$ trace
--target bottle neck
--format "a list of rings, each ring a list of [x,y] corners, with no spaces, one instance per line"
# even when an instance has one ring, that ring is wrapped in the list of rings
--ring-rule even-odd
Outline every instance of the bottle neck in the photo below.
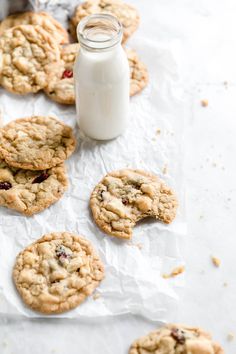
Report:
[[[98,15],[92,15],[85,18],[80,22],[77,28],[77,32],[78,40],[82,48],[88,51],[93,52],[98,52],[107,51],[111,50],[121,44],[122,36],[122,27],[119,21],[113,16],[106,14],[100,14]]]

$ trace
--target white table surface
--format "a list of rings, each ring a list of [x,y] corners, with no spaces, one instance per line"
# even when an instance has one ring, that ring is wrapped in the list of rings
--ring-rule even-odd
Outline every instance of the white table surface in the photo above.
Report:
[[[188,235],[183,241],[182,253],[186,262],[186,286],[180,300],[178,315],[173,318],[173,322],[182,322],[188,324],[201,326],[214,334],[214,338],[223,344],[226,354],[236,354],[236,268],[234,263],[236,255],[236,198],[236,138],[236,22],[235,18],[236,4],[235,0],[138,0],[133,0],[143,14],[140,32],[163,42],[181,38],[182,56],[182,63],[184,70],[184,88],[189,107],[188,125],[185,136],[186,152],[185,171],[186,175]],[[0,318],[0,354],[47,354],[51,353],[62,354],[107,354],[111,354],[109,347],[113,345],[113,354],[126,354],[131,341],[155,328],[157,324],[135,316],[123,316],[114,318],[84,322],[76,320],[36,320]],[[219,257],[222,263],[218,269],[211,264],[211,254]],[[200,104],[201,99],[207,99],[210,106],[203,108]],[[226,336],[231,332],[235,334],[235,339],[229,343]],[[107,343],[104,347],[104,337]],[[149,14],[147,8],[150,3]],[[153,21],[153,28],[149,26]]]

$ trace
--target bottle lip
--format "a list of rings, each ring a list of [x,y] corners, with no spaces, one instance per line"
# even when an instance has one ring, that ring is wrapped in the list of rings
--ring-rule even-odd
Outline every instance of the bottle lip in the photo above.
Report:
[[[123,30],[122,25],[118,19],[112,15],[108,14],[93,14],[82,19],[79,23],[77,27],[77,34],[78,40],[82,47],[85,47],[92,50],[97,51],[110,48],[121,42],[123,34]]]

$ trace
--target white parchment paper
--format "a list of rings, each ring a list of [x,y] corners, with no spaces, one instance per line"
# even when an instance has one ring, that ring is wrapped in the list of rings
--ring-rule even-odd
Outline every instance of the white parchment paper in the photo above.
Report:
[[[179,250],[179,241],[186,230],[184,214],[183,146],[182,141],[185,112],[178,72],[178,52],[176,44],[162,45],[152,40],[137,35],[129,42],[129,46],[137,51],[142,59],[148,66],[150,77],[149,85],[142,93],[131,99],[131,109],[129,125],[124,135],[114,140],[106,142],[97,142],[84,137],[77,127],[75,108],[56,104],[41,93],[35,95],[17,96],[0,89],[0,110],[4,124],[14,119],[35,114],[56,116],[74,128],[78,139],[77,149],[73,155],[66,163],[70,182],[68,190],[59,202],[43,212],[32,217],[26,217],[5,208],[0,207],[0,313],[36,317],[42,316],[25,307],[15,289],[11,276],[16,255],[26,246],[48,232],[66,230],[83,235],[91,241],[98,251],[105,265],[106,277],[97,290],[100,296],[95,300],[92,296],[76,309],[58,316],[63,318],[108,316],[128,313],[139,314],[153,320],[168,320],[176,309],[179,289],[183,286],[183,275],[170,279],[163,279],[162,274],[170,271],[175,267],[183,263]],[[169,226],[150,220],[143,221],[135,227],[132,241],[128,242],[109,237],[101,232],[92,220],[88,204],[91,191],[107,172],[126,167],[144,169],[158,175],[174,188],[178,196],[180,206],[176,220]]]

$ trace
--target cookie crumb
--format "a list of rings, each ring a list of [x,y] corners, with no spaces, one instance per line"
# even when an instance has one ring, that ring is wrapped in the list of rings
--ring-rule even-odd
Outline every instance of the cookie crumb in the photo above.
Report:
[[[168,170],[167,165],[165,165],[162,170],[163,175],[164,174],[167,174],[168,172]]]
[[[129,241],[128,244],[129,246],[133,246],[136,247],[141,250],[143,248],[143,244],[141,243],[135,243],[131,241]]]
[[[226,282],[224,282],[223,285],[224,287],[228,287],[228,283]]]
[[[140,243],[138,243],[136,244],[137,248],[141,250],[143,247],[144,246]]]
[[[201,214],[199,217],[200,220],[204,218],[204,215]]]
[[[157,129],[156,132],[157,135],[160,135],[161,133],[161,129]]]
[[[179,266],[175,268],[170,272],[172,273],[168,274],[164,274],[161,276],[165,279],[167,279],[175,277],[181,274],[185,271],[185,267],[183,266]]]
[[[100,298],[101,296],[101,294],[97,292],[93,295],[93,300],[96,300]]]
[[[234,333],[230,332],[229,334],[228,332],[227,339],[229,341],[233,341],[235,337]]]
[[[214,256],[211,257],[212,263],[213,263],[215,267],[219,267],[221,263],[220,259]]]
[[[208,100],[204,99],[200,101],[202,102],[201,103],[202,107],[207,107],[209,103],[208,104]]]
[[[217,163],[215,162],[213,162],[212,165],[213,167],[217,167]]]
[[[224,81],[223,84],[225,87],[226,88],[228,88],[228,81]]]

